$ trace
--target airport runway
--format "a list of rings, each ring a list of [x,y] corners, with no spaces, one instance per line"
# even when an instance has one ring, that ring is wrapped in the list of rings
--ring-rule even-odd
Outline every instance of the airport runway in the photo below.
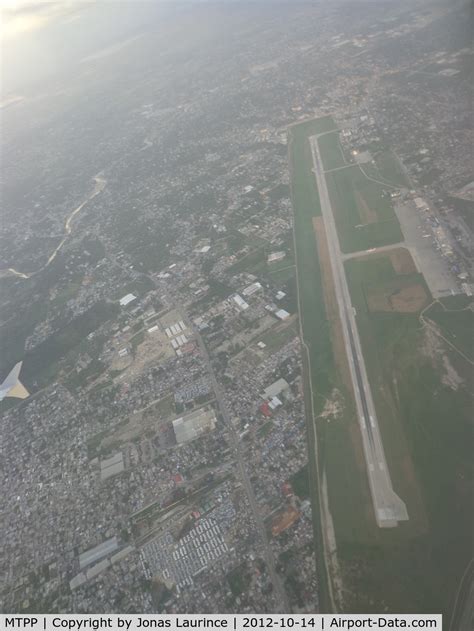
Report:
[[[362,437],[369,481],[376,520],[379,527],[396,527],[400,521],[409,519],[405,504],[393,489],[387,465],[374,404],[362,352],[359,335],[344,268],[343,260],[326,182],[325,174],[318,144],[318,136],[314,136],[309,139],[312,153],[315,174],[328,244],[336,294],[353,386],[356,405]]]

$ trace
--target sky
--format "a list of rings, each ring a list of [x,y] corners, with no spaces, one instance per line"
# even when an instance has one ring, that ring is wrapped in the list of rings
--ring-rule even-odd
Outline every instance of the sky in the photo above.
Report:
[[[139,0],[124,2],[117,0],[63,0],[50,2],[42,0],[0,0],[1,23],[0,30],[1,62],[1,83],[2,101],[21,92],[28,87],[56,74],[70,71],[85,58],[98,54],[104,49],[114,46],[133,36],[150,23],[159,19],[157,5],[164,6],[161,2],[143,2]]]
[[[19,90],[36,79],[40,80],[52,73],[60,66],[63,53],[58,37],[60,30],[65,30],[80,18],[89,3],[79,1],[47,2],[40,0],[0,0],[1,85],[2,101],[13,91]]]
[[[148,30],[152,30],[168,17],[187,10],[192,6],[207,1],[201,0],[0,0],[0,104],[22,96],[35,85],[37,90],[43,81],[55,75],[75,72],[75,67],[86,59],[91,60],[102,56],[102,51],[118,49],[123,44]],[[241,0],[210,0],[215,4],[241,2]],[[281,2],[289,0],[258,0],[262,2]],[[304,0],[314,2],[327,0]]]
[[[9,41],[23,37],[27,34],[42,29],[50,23],[56,21],[68,21],[74,19],[92,3],[85,0],[64,0],[63,2],[55,1],[50,2],[41,0],[0,0],[1,19],[0,32],[2,42]]]

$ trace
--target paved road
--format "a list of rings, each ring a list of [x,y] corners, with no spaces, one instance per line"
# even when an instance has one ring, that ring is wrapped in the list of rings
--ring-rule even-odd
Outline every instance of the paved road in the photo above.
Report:
[[[349,259],[362,257],[367,256],[374,254],[386,252],[392,250],[397,250],[401,248],[407,248],[407,247],[404,241],[393,244],[377,247],[362,251],[358,251],[350,253],[345,254],[341,253],[341,259],[344,261]]]
[[[352,305],[336,228],[325,177],[323,165],[318,144],[318,136],[313,136],[310,141],[316,178],[328,244],[334,280],[334,285],[352,380],[356,405],[362,437],[369,481],[377,524],[381,527],[396,527],[399,521],[408,520],[408,515],[405,504],[393,489],[387,465],[376,413],[361,347],[354,311]]]
[[[184,309],[180,309],[186,323],[192,331],[199,345],[203,357],[207,365],[217,402],[229,434],[232,448],[238,464],[240,477],[244,485],[249,502],[254,516],[264,553],[267,569],[276,594],[276,599],[279,604],[281,613],[290,613],[291,611],[283,584],[276,570],[273,551],[268,540],[266,529],[254,494],[250,479],[245,466],[245,455],[242,448],[239,436],[231,421],[221,388],[216,379],[207,349],[199,333],[186,315]]]

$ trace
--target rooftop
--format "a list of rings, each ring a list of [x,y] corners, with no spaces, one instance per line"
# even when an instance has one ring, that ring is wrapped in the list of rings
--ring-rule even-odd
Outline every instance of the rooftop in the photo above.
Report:
[[[183,417],[173,420],[173,427],[178,444],[189,442],[214,429],[216,422],[215,414],[213,410],[199,409]]]

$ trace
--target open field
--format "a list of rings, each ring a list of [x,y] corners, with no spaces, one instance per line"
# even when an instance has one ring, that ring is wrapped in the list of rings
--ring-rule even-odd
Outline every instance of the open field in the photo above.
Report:
[[[379,532],[371,546],[342,545],[341,556],[348,571],[364,567],[375,575],[380,569],[377,555],[383,552],[390,575],[383,581],[385,596],[370,577],[361,572],[359,578],[371,593],[387,600],[387,585],[391,583],[390,573],[394,578],[392,600],[405,610],[410,602],[420,611],[434,610],[448,612],[452,606],[457,583],[463,571],[469,548],[469,532],[472,524],[467,493],[470,483],[468,446],[460,444],[460,440],[469,440],[469,397],[466,390],[456,392],[443,384],[438,370],[423,350],[426,341],[418,319],[419,313],[394,313],[372,312],[368,309],[367,290],[370,286],[386,286],[401,278],[387,255],[385,262],[378,257],[347,261],[346,267],[363,347],[385,444],[390,445],[387,457],[395,487],[407,503],[410,520],[392,532]]]
[[[275,270],[271,270],[267,273],[269,277],[276,287],[283,288],[290,280],[294,279],[296,273],[296,269],[294,264],[289,266]]]
[[[383,359],[377,346],[377,332],[386,342],[391,341],[397,318],[404,318],[388,301],[394,291],[402,287],[420,287],[423,292],[424,301],[419,310],[428,303],[428,292],[421,275],[397,275],[389,255],[382,257],[378,256],[374,259],[367,257],[361,260],[355,259],[346,262],[346,272],[351,293],[352,304],[356,311],[358,327],[368,374],[372,387],[372,392],[378,415],[384,445],[387,445],[386,456],[394,487],[407,504],[409,517],[408,528],[417,530],[417,523],[422,531],[425,527],[425,518],[413,464],[409,455],[410,450],[405,438],[401,422],[396,410],[396,386],[384,372]],[[407,318],[403,326],[408,327],[410,322]],[[412,323],[418,322],[416,316]]]
[[[328,246],[325,230],[324,221],[322,217],[313,217],[313,223],[323,284],[323,293],[326,315],[329,324],[335,363],[342,378],[342,380],[348,391],[352,393],[352,385],[344,342],[337,300],[334,289],[334,281],[329,257]]]
[[[279,261],[268,263],[267,261],[265,272],[275,285],[282,288],[289,280],[295,276],[296,271],[294,258],[293,254],[289,254],[283,259]]]
[[[63,326],[55,335],[48,338],[26,353],[22,375],[22,381],[32,390],[42,387],[48,383],[48,379],[52,379],[56,375],[59,368],[59,362],[72,355],[79,349],[84,346],[88,334],[95,330],[103,323],[117,315],[118,309],[117,305],[103,301],[99,301],[92,307]],[[30,387],[35,382],[35,388]]]
[[[264,269],[266,264],[266,255],[264,245],[252,250],[240,258],[232,265],[228,269],[229,273],[233,274],[242,273],[240,272],[259,273]]]
[[[266,347],[265,351],[268,353],[273,352],[281,348],[293,339],[298,333],[296,316],[292,316],[291,321],[288,317],[289,322],[285,322],[281,324],[277,324],[261,336],[257,341],[265,343]]]
[[[318,141],[322,156],[324,169],[328,170],[344,166],[346,163],[340,143],[339,138],[339,132],[335,132],[326,134],[320,137]]]
[[[423,277],[418,274],[393,278],[383,283],[367,287],[367,305],[370,312],[418,313],[428,304],[429,296],[423,282]]]
[[[352,167],[332,172],[326,174],[326,179],[339,237],[341,249],[345,253],[365,250],[402,241],[403,238],[398,220],[391,205],[389,197],[385,194],[383,186],[367,178],[356,164]]]
[[[290,477],[290,482],[294,492],[300,499],[305,499],[310,497],[309,479],[308,466],[306,465],[299,470]]]
[[[312,168],[312,160],[308,137],[335,127],[330,118],[306,122],[291,128],[290,153],[290,162],[292,182],[292,198],[294,210],[294,228],[297,251],[296,257],[300,299],[300,316],[304,339],[311,355],[311,381],[318,384],[317,392],[322,396],[315,401],[316,409],[322,409],[324,398],[331,390],[331,380],[334,370],[331,343],[329,338],[328,323],[323,298],[323,289],[313,224],[313,218],[321,215],[317,190]]]
[[[335,332],[329,320],[335,318],[334,313],[328,317],[324,302],[324,292],[319,253],[313,223],[321,214],[314,176],[308,136],[318,132],[316,126],[309,127],[305,124],[291,129],[290,164],[292,172],[292,198],[293,202],[300,317],[303,338],[308,352],[303,354],[305,370],[305,404],[308,428],[309,472],[316,548],[320,561],[318,565],[320,575],[322,611],[328,610],[330,606],[323,557],[322,529],[318,523],[320,516],[318,473],[314,454],[318,451],[319,469],[328,471],[328,489],[331,510],[335,519],[335,525],[351,537],[357,532],[366,539],[370,540],[370,526],[374,524],[360,436],[355,418],[351,412],[352,404],[344,386],[344,379],[339,375],[335,360],[331,339]],[[320,415],[328,398],[335,387],[346,394],[346,411],[342,418],[332,422],[322,419],[313,419],[311,411],[313,406],[315,416]],[[330,269],[323,251],[323,264],[326,275]],[[317,445],[314,427],[317,422]],[[343,364],[344,360],[339,356],[339,361]]]
[[[373,507],[377,526],[381,528],[394,528],[402,521],[408,520],[406,504],[393,487],[390,470],[387,464],[383,442],[379,427],[378,416],[372,393],[372,387],[366,369],[356,318],[356,313],[352,304],[341,252],[333,210],[331,203],[317,138],[313,137],[310,141],[316,179],[324,222],[333,279],[333,285],[338,305],[345,347],[349,363],[356,412],[355,417],[360,429]],[[338,404],[336,396],[333,402],[328,402],[326,407]],[[324,489],[327,487],[324,477]],[[331,547],[336,550],[334,542]]]
[[[278,286],[283,287],[295,274],[293,254],[288,253],[286,257],[280,261],[268,263],[267,258],[271,248],[267,245],[261,245],[244,255],[232,265],[228,269],[229,272],[235,274],[245,272],[259,275],[268,275],[271,280]]]
[[[307,137],[323,131],[306,123],[290,129],[289,155],[291,171],[300,316],[303,337],[308,353],[303,354],[305,373],[305,407],[307,412],[310,490],[313,508],[315,545],[318,554],[323,611],[328,608],[330,588],[322,563],[323,545],[321,529],[320,478],[322,470],[327,474],[329,503],[337,541],[337,554],[344,584],[344,601],[341,611],[440,611],[449,616],[458,582],[462,575],[470,547],[472,520],[469,501],[472,491],[470,460],[470,402],[467,390],[461,386],[457,391],[443,384],[439,367],[425,351],[427,340],[419,319],[421,296],[417,305],[411,299],[409,312],[370,310],[367,297],[372,291],[390,297],[394,286],[420,286],[429,301],[430,295],[422,276],[418,274],[407,250],[401,248],[349,260],[345,264],[360,335],[394,488],[406,503],[410,519],[393,529],[379,529],[375,524],[364,461],[361,457],[359,426],[354,421],[353,406],[336,359],[337,352],[333,345],[334,323],[329,312],[328,273],[324,271],[324,245],[319,234],[321,212]],[[340,201],[348,221],[342,223],[347,251],[360,251],[402,240],[401,232],[388,200],[380,196],[383,188],[375,183],[367,190],[361,179],[368,181],[357,166],[328,174],[328,179],[338,174],[346,174],[339,190],[333,185],[332,197]],[[344,412],[338,419],[316,418],[316,434],[311,408],[314,403],[314,415],[318,417],[335,387],[344,393]],[[356,227],[360,212],[372,220],[361,234]],[[472,368],[465,362],[456,369],[470,373]],[[317,449],[318,461],[311,457]]]
[[[337,126],[332,116],[328,115],[320,118],[306,120],[295,124],[289,128],[292,136],[295,140],[309,137],[314,135],[337,130]]]
[[[331,346],[327,329],[328,325],[322,298],[322,284],[312,222],[313,218],[321,214],[316,186],[312,170],[312,160],[308,136],[323,131],[316,122],[311,121],[291,128],[289,132],[289,160],[291,172],[291,189],[294,212],[295,259],[297,264],[297,275],[299,290],[299,312],[302,336],[304,341],[303,363],[304,367],[304,396],[307,427],[309,480],[313,515],[313,528],[315,548],[319,561],[317,565],[320,588],[319,594],[321,611],[331,611],[330,583],[325,563],[324,540],[321,509],[318,464],[321,454],[321,446],[316,440],[315,421],[312,413],[313,405],[316,413],[322,410],[325,398],[332,389],[328,373],[333,364]]]
[[[410,185],[403,169],[397,157],[389,150],[375,154],[374,159],[376,168],[378,172],[375,177],[375,179],[379,179],[395,186],[410,188]],[[366,170],[365,165],[363,170]],[[367,171],[370,176],[371,174]]]
[[[474,328],[474,312],[468,307],[457,309],[445,305],[445,301],[441,300],[436,303],[425,312],[424,316],[436,324],[439,328],[443,336],[470,359],[474,362],[474,338],[473,334]]]
[[[397,275],[402,275],[416,273],[417,269],[415,264],[409,251],[405,248],[398,248],[390,251],[388,255],[391,263],[394,270]]]
[[[345,406],[344,413],[336,419],[322,420],[318,421],[318,431],[323,449],[321,461],[327,474],[330,510],[336,525],[337,533],[340,537],[352,539],[357,532],[357,539],[363,539],[371,533],[375,526],[372,505],[360,432],[355,413],[352,384],[339,313],[328,249],[323,217],[314,217],[313,222],[323,285],[323,297],[329,325],[329,335],[332,345],[335,370],[333,385],[341,389],[345,396],[343,400]]]
[[[408,178],[401,164],[395,154],[389,150],[384,150],[373,153],[373,160],[362,165],[362,169],[367,176],[379,181],[382,185],[385,184],[389,188],[411,188]]]

